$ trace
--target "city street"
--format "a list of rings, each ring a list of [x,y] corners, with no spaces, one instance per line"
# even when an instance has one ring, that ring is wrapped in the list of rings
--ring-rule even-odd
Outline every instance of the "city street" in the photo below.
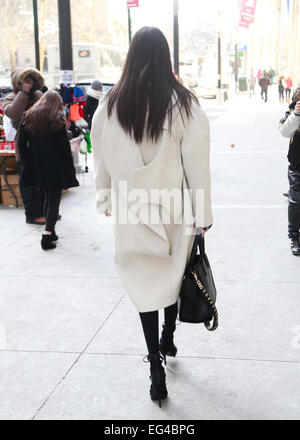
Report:
[[[215,223],[213,228],[207,235],[207,252],[213,269],[218,292],[217,304],[220,318],[220,327],[216,333],[208,333],[204,326],[179,324],[175,336],[179,357],[169,360],[166,368],[169,397],[161,408],[149,398],[149,365],[142,362],[147,353],[138,314],[120,283],[114,267],[111,219],[96,218],[92,172],[79,177],[80,188],[70,190],[63,198],[61,206],[62,220],[57,226],[57,232],[61,239],[55,251],[43,252],[40,245],[42,228],[25,224],[23,210],[0,206],[0,392],[1,396],[0,419],[84,419],[135,420],[298,419],[300,412],[300,395],[298,389],[300,377],[300,260],[291,254],[287,230],[287,200],[282,193],[288,190],[287,171],[287,139],[282,138],[278,130],[278,121],[284,115],[287,105],[279,106],[277,99],[277,86],[273,86],[270,101],[265,105],[258,96],[251,100],[246,96],[232,98],[220,108],[214,99],[201,101],[211,121],[213,199]]]

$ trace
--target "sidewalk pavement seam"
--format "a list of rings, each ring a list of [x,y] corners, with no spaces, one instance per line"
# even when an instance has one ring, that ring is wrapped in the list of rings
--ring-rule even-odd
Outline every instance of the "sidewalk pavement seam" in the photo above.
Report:
[[[143,357],[146,353],[120,353],[98,352],[89,352],[85,351],[81,352],[62,351],[44,350],[10,350],[0,349],[0,353],[15,353],[38,354],[50,354],[63,355],[68,354],[81,355],[74,361],[74,365],[78,362],[80,356],[108,356],[116,357],[120,356],[131,357]],[[186,356],[180,355],[175,357],[178,359],[186,359],[219,360],[223,360],[249,362],[274,363],[280,363],[300,365],[300,361],[292,360],[269,359],[251,358],[246,358],[210,356]],[[64,380],[71,369],[71,368],[67,372],[63,377]]]
[[[287,209],[287,205],[213,205],[213,209]]]
[[[0,353],[24,353],[31,354],[29,353],[36,354],[71,354],[78,355],[82,352],[78,351],[65,351],[45,350],[36,350],[16,349],[0,349]]]
[[[213,150],[212,149],[211,154],[218,155],[226,155],[230,154],[233,155],[242,154],[240,155],[247,154],[255,154],[256,156],[259,154],[278,154],[278,153],[286,155],[288,151],[284,150],[251,150],[233,151],[229,151],[231,150],[225,151],[219,151]],[[237,148],[242,149],[243,147],[241,146],[237,146],[239,147],[234,147]]]
[[[33,233],[35,231],[39,229],[37,227],[35,230],[31,230],[31,231],[23,235],[17,239],[6,246],[2,248],[0,248],[0,253],[7,250],[9,247],[13,245],[22,240]]]
[[[74,367],[79,361],[80,359],[85,353],[88,348],[92,343],[98,335],[107,322],[119,306],[123,300],[125,296],[125,292],[113,308],[96,332],[94,335],[83,350],[77,357],[70,367],[67,371],[59,381],[42,404],[34,414],[31,420],[35,420],[35,419],[45,406],[65,379],[66,379],[68,375]]]
[[[246,362],[251,362],[274,363],[282,363],[300,365],[300,361],[273,359],[246,358],[225,357],[195,356],[182,356],[178,355],[180,356],[176,356],[176,359],[186,359],[219,360],[225,360],[234,361],[241,362],[239,361]],[[143,357],[144,353],[107,353],[87,352],[83,354],[86,356],[121,356],[134,357],[139,356]]]

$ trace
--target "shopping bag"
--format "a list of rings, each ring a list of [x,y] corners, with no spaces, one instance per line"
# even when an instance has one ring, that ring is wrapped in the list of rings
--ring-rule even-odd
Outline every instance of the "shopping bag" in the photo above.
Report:
[[[13,127],[11,119],[8,116],[4,115],[3,118],[3,127],[5,135],[5,139],[9,142],[13,142],[15,140],[17,132],[15,128]]]

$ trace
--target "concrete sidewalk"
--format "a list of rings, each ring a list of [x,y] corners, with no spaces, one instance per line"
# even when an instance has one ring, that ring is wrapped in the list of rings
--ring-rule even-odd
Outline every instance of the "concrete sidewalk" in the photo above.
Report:
[[[207,249],[214,271],[219,297],[220,329],[214,334],[208,333],[203,326],[179,325],[176,334],[178,357],[168,362],[167,375],[169,398],[161,409],[149,399],[149,366],[142,363],[146,350],[137,312],[124,291],[114,269],[112,250],[112,231],[110,221],[103,218],[100,225],[96,222],[92,176],[86,174],[84,185],[64,196],[61,208],[63,219],[56,228],[61,239],[55,252],[43,253],[40,248],[41,228],[24,224],[23,210],[0,208],[0,371],[0,419],[167,419],[171,420],[210,419],[284,419],[300,418],[300,395],[298,388],[300,377],[300,260],[291,255],[287,235],[287,202],[281,194],[288,188],[286,155],[287,143],[278,133],[277,124],[286,108],[277,106],[275,98],[268,104],[240,97],[221,111],[208,102],[208,113],[212,121],[212,151],[214,227],[207,237]]]

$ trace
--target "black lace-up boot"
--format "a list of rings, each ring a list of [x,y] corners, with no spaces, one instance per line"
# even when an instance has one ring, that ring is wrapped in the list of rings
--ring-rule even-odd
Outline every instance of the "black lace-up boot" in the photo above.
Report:
[[[53,231],[51,236],[52,242],[57,242],[59,238],[56,233],[57,232]]]
[[[56,243],[55,245],[52,241],[52,235],[47,235],[43,234],[42,236],[41,245],[42,249],[45,250],[51,250],[56,248]]]
[[[300,243],[299,239],[292,239],[291,246],[292,254],[295,256],[300,256]]]
[[[176,329],[176,325],[175,325],[171,327],[167,327],[164,323],[159,347],[160,351],[164,358],[165,363],[166,365],[166,356],[172,357],[176,357],[177,353],[177,348],[174,343],[173,339],[174,337],[174,333]]]
[[[159,401],[159,405],[161,409],[161,401],[167,399],[168,393],[166,386],[166,375],[164,369],[162,365],[163,357],[159,354],[155,355],[148,355],[143,361],[150,364],[150,381],[151,379],[150,396],[152,401]]]

